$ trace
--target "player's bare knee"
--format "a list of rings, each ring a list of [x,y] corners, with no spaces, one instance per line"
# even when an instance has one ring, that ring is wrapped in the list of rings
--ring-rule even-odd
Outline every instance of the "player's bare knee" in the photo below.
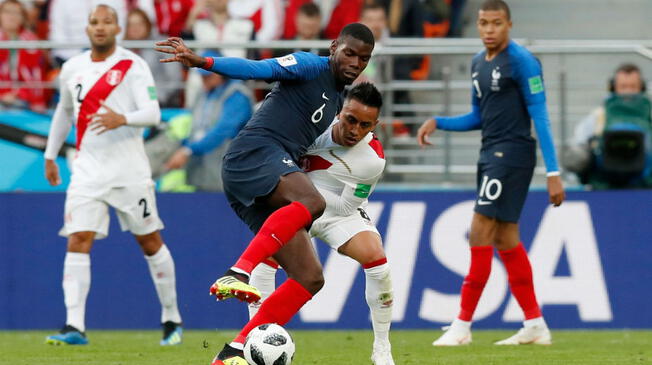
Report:
[[[162,246],[163,244],[161,237],[158,231],[149,234],[141,235],[135,235],[135,238],[145,255],[150,256],[156,254]]]
[[[320,217],[323,213],[326,208],[326,203],[323,197],[319,193],[315,193],[308,196],[301,201],[311,214],[313,221]]]
[[[94,232],[76,232],[69,235],[67,251],[70,252],[89,253],[91,249],[94,237]]]
[[[298,277],[293,278],[298,282],[308,291],[313,295],[319,292],[323,286],[325,282],[322,270],[321,269],[317,270],[307,270],[301,273]]]

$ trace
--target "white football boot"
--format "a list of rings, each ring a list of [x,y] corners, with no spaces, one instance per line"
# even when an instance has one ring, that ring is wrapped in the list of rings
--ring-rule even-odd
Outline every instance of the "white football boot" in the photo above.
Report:
[[[385,342],[383,343],[374,343],[371,359],[374,365],[395,365],[392,355],[391,350],[391,346],[389,342]]]
[[[450,326],[444,327],[445,333],[432,343],[433,346],[454,346],[467,345],[472,342],[472,337],[470,327],[471,322],[466,322],[456,319]]]
[[[552,345],[552,338],[551,333],[544,321],[540,321],[542,322],[535,325],[526,325],[522,328],[514,335],[506,339],[493,343],[496,345],[522,345],[527,344],[548,345]]]

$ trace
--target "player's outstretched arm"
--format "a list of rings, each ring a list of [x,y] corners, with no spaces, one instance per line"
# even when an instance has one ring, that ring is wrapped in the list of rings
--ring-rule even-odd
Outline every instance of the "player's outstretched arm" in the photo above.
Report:
[[[171,57],[159,60],[163,63],[178,62],[188,67],[203,67],[207,61],[204,58],[196,54],[186,46],[181,38],[177,37],[171,37],[166,40],[158,42],[156,44],[155,50],[159,52],[171,55]]]

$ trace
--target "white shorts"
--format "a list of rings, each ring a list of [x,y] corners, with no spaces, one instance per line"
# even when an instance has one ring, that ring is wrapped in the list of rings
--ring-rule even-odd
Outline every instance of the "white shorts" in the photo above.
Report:
[[[115,208],[122,231],[129,231],[135,235],[145,235],[164,228],[163,224],[159,217],[156,204],[154,185],[151,181],[143,184],[94,190],[87,187],[69,187],[66,197],[64,219],[64,225],[59,234],[65,237],[76,232],[89,231],[96,232],[96,239],[101,239],[107,237],[110,220],[108,206]]]
[[[320,239],[329,245],[333,249],[337,251],[339,247],[347,242],[358,233],[365,231],[373,232],[379,234],[376,228],[366,213],[362,208],[358,208],[357,212],[351,215],[345,217],[333,215],[330,215],[326,212],[314,222],[310,230],[310,235]]]

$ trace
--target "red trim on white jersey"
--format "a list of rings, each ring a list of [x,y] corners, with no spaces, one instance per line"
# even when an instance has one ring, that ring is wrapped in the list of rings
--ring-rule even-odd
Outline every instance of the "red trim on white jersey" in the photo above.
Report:
[[[314,155],[305,155],[303,161],[305,173],[317,170],[324,170],[330,168],[333,164],[320,156]]]
[[[372,140],[369,143],[369,145],[376,153],[379,157],[383,159],[385,158],[384,153],[383,147],[380,141],[376,136],[374,133]]]
[[[127,72],[133,64],[133,60],[126,59],[118,62],[110,69],[106,73],[102,75],[85,96],[80,106],[77,122],[77,137],[76,148],[79,150],[88,125],[90,121],[88,118],[99,110],[102,101],[106,100],[111,93],[124,79]]]

